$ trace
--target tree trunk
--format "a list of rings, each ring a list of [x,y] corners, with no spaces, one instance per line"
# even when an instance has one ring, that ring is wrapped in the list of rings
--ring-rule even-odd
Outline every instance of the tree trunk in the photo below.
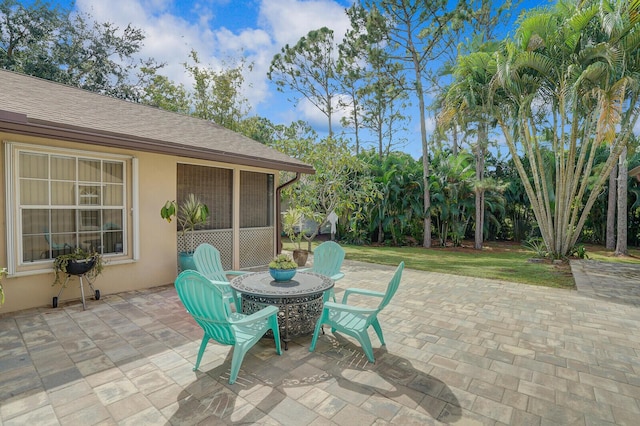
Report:
[[[625,146],[620,155],[618,162],[618,170],[617,195],[618,199],[617,206],[618,211],[617,232],[617,240],[615,254],[617,256],[626,255],[628,254],[627,241],[627,179],[628,175],[627,154],[627,149]]]
[[[432,243],[431,236],[431,208],[429,183],[430,167],[429,150],[427,137],[425,96],[423,90],[421,66],[418,57],[418,53],[413,44],[410,38],[408,49],[411,53],[414,70],[416,79],[415,84],[415,89],[418,99],[420,123],[420,130],[422,150],[423,176],[424,207],[423,212],[424,216],[423,221],[424,226],[423,247],[427,248],[431,248]]]
[[[431,238],[431,225],[430,206],[431,208],[429,181],[430,167],[429,152],[426,134],[426,124],[424,95],[422,92],[422,83],[418,84],[419,90],[418,94],[420,109],[421,129],[423,173],[424,197],[424,226],[423,247],[427,248],[431,248],[432,243]]]
[[[616,246],[615,224],[616,225],[615,219],[616,213],[616,198],[617,187],[616,183],[617,169],[617,165],[612,171],[609,177],[607,211],[606,236],[606,249],[610,250],[614,250]]]
[[[382,243],[384,239],[383,222],[383,210],[381,206],[379,209],[379,215],[378,234],[378,243]]]
[[[488,131],[486,123],[481,123],[478,127],[478,135],[476,151],[476,172],[475,211],[475,232],[474,249],[482,249],[483,245],[483,239],[485,204],[484,202],[485,192],[483,184],[484,174],[484,149],[488,135]]]
[[[458,153],[458,138],[457,125],[454,125],[452,131],[452,155],[457,157]]]

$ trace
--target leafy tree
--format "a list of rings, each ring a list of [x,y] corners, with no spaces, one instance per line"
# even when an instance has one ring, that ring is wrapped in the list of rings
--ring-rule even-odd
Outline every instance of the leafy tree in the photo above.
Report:
[[[404,79],[401,66],[397,61],[392,61],[388,50],[386,34],[387,30],[385,20],[374,7],[370,12],[360,5],[355,5],[346,10],[351,22],[351,28],[347,32],[343,41],[339,46],[339,55],[337,67],[337,76],[344,94],[339,103],[349,113],[341,119],[343,126],[353,126],[355,133],[355,150],[358,155],[361,145],[360,128],[369,129],[376,139],[379,156],[388,155],[393,149],[402,145],[406,140],[397,138],[398,131],[408,119],[402,112],[406,107],[407,92],[404,88]]]
[[[75,86],[87,90],[125,99],[137,101],[139,96],[138,87],[146,82],[135,79],[150,75],[143,72],[135,76],[141,68],[156,69],[163,67],[151,58],[139,63],[133,56],[141,50],[144,35],[142,31],[129,25],[122,30],[111,23],[100,23],[93,21],[89,15],[79,14],[71,17],[68,11],[38,0],[30,6],[26,6],[13,0],[3,0],[0,4],[0,64],[3,68]]]
[[[354,128],[355,150],[356,155],[360,152],[361,144],[360,138],[361,120],[361,87],[366,67],[366,53],[370,45],[376,43],[376,39],[367,32],[367,12],[360,4],[355,4],[346,10],[351,23],[351,28],[347,30],[344,39],[338,46],[338,60],[336,66],[336,75],[342,97],[338,99],[338,107],[344,109],[346,113],[341,119],[342,126]]]
[[[397,245],[418,240],[418,235],[413,235],[416,228],[421,230],[419,226],[414,226],[421,221],[422,211],[422,174],[421,163],[413,159],[410,155],[399,152],[393,152],[386,156],[381,157],[373,150],[362,152],[361,157],[366,163],[370,173],[375,180],[375,184],[380,194],[380,198],[375,198],[363,208],[363,216],[367,218],[370,234],[377,233],[376,242],[385,243],[386,237],[390,236],[393,244]]]
[[[637,107],[639,91],[637,76],[640,65],[639,3],[629,2],[586,1],[577,3],[560,2],[552,9],[539,9],[528,13],[521,21],[514,40],[506,42],[497,57],[497,68],[494,84],[495,93],[502,98],[495,104],[494,115],[502,130],[529,199],[548,252],[557,258],[568,255],[579,237],[590,210],[631,134],[640,112]],[[611,145],[611,154],[600,172],[594,171],[593,164],[597,148],[605,143]],[[547,146],[553,154],[550,163],[544,163],[543,152]],[[522,151],[531,165],[527,170],[518,155]]]
[[[56,80],[59,72],[58,61],[51,61],[49,50],[54,46],[57,40],[57,32],[68,18],[68,12],[58,7],[53,7],[38,0],[28,7],[14,0],[1,0],[0,5],[0,66],[5,69],[38,76],[52,80]]]
[[[329,137],[333,135],[332,121],[335,109],[335,97],[339,91],[335,76],[336,70],[334,32],[328,28],[324,27],[317,30],[313,30],[303,37],[293,46],[287,45],[281,49],[281,53],[276,54],[272,60],[267,77],[275,83],[279,91],[284,92],[286,87],[306,99],[327,117],[328,123]],[[297,97],[289,100],[297,104],[300,99]]]
[[[244,119],[239,125],[239,132],[248,137],[266,145],[272,145],[274,142],[275,125],[267,118],[258,116],[252,116]]]
[[[343,213],[348,211],[355,215],[359,214],[356,208],[366,202],[371,202],[378,194],[373,181],[366,172],[363,162],[357,157],[352,154],[346,141],[330,138],[317,142],[309,140],[289,140],[289,144],[299,146],[303,144],[307,145],[297,154],[298,158],[314,166],[316,173],[312,175],[303,175],[298,183],[287,188],[282,192],[289,200],[292,207],[302,210],[306,217],[316,222],[317,228],[309,235],[305,235],[310,247],[311,243],[323,225],[327,223],[329,214],[334,210],[339,216],[344,218]],[[287,151],[292,151],[293,145]]]
[[[406,66],[408,80],[406,89],[414,93],[418,101],[421,135],[423,169],[424,211],[424,226],[423,247],[431,247],[431,200],[429,186],[430,169],[429,164],[429,149],[427,140],[425,92],[424,83],[428,73],[430,63],[438,59],[448,51],[453,44],[454,39],[448,37],[453,29],[460,24],[460,14],[457,10],[464,7],[464,2],[455,5],[445,0],[439,0],[426,2],[413,0],[383,0],[379,2],[367,2],[369,9],[379,8],[381,15],[388,19],[388,39],[393,58]]]
[[[147,75],[148,84],[141,88],[139,99],[140,103],[156,107],[165,110],[185,114],[191,114],[191,104],[188,91],[183,84],[176,84],[167,77],[162,75],[157,74],[155,69],[142,68],[141,72]]]
[[[240,93],[244,80],[243,72],[245,65],[244,59],[236,67],[226,67],[223,63],[223,68],[218,72],[202,65],[196,50],[191,50],[190,57],[194,64],[185,63],[184,66],[194,79],[193,106],[193,116],[214,122],[228,129],[236,131],[240,129],[240,123],[248,115],[248,100]]]
[[[432,194],[433,209],[432,214],[436,218],[437,230],[441,245],[445,247],[447,239],[450,235],[454,246],[459,246],[464,238],[473,210],[475,174],[473,160],[473,156],[463,151],[456,156],[449,155],[443,151],[439,151],[434,157],[433,180],[432,184],[433,190]]]

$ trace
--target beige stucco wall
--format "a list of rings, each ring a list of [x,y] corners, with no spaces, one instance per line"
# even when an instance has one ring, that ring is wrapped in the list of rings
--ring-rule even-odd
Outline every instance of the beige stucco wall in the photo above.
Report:
[[[159,211],[165,201],[176,197],[176,171],[178,162],[235,168],[227,164],[190,160],[184,158],[155,154],[130,151],[8,134],[0,132],[0,141],[36,144],[42,146],[54,146],[99,153],[110,153],[133,156],[138,160],[139,228],[139,260],[133,260],[133,241],[129,240],[129,252],[127,256],[115,257],[104,257],[107,262],[102,275],[96,279],[94,287],[100,290],[102,296],[121,292],[158,286],[172,283],[176,277],[177,265],[176,222],[169,224],[160,217]],[[52,268],[45,271],[20,272],[2,281],[6,298],[5,303],[0,309],[0,314],[35,307],[50,307],[54,296],[60,291],[58,286],[52,287],[53,275]],[[5,266],[7,262],[5,191],[5,172],[0,177],[0,267]],[[80,298],[79,279],[73,276],[63,293],[59,303]],[[90,290],[85,283],[85,295],[89,301],[89,307],[93,299]],[[5,158],[4,142],[0,155],[0,162],[4,170]],[[133,212],[130,212],[130,227],[137,226],[133,219]],[[249,167],[242,170],[257,170]],[[132,188],[135,181],[127,187]]]

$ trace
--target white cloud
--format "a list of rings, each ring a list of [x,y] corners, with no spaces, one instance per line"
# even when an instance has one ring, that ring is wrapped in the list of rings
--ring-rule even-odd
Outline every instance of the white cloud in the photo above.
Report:
[[[198,18],[198,22],[189,22],[171,12],[172,7],[185,7],[183,3],[167,0],[112,0],[108,2],[101,0],[76,0],[77,10],[88,13],[98,22],[112,22],[121,28],[131,25],[145,32],[144,46],[140,53],[141,58],[151,58],[167,64],[160,72],[178,83],[182,83],[189,89],[192,85],[192,80],[182,64],[188,61],[190,50],[197,51],[202,64],[218,69],[224,61],[230,66],[229,60],[244,56],[254,69],[246,72],[244,94],[254,108],[273,99],[273,89],[266,76],[273,56],[287,43],[294,43],[311,30],[326,26],[334,30],[337,38],[341,38],[349,24],[343,6],[334,1],[326,0],[303,1],[299,0],[262,0],[256,10],[238,11],[238,13],[257,14],[257,28],[245,28],[235,31],[223,26],[211,27],[208,23],[216,21],[215,4],[229,3],[225,0],[193,4],[192,8]],[[241,3],[242,7],[250,7],[245,3]],[[217,22],[224,21],[217,16]]]
[[[342,38],[349,26],[349,21],[345,13],[345,7],[333,1],[327,0],[313,0],[309,1],[291,0],[263,0],[261,4],[258,23],[266,28],[272,34],[274,42],[278,49],[286,44],[295,44],[299,38],[305,35],[311,30],[318,29],[325,26],[334,30],[336,38]]]

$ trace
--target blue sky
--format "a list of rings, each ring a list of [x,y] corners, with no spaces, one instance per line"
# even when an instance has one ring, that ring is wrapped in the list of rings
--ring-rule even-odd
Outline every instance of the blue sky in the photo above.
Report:
[[[266,76],[272,58],[286,43],[293,44],[310,30],[326,26],[334,30],[337,37],[344,34],[349,25],[344,9],[351,4],[351,0],[111,0],[76,0],[74,9],[88,13],[100,22],[112,22],[124,29],[129,24],[144,30],[146,37],[140,57],[152,57],[168,65],[160,72],[190,88],[192,83],[182,64],[186,62],[192,48],[198,52],[201,62],[215,69],[225,61],[243,56],[253,65],[253,70],[245,76],[246,84],[244,93],[252,108],[251,113],[269,118],[275,123],[287,124],[300,119],[310,122],[322,136],[326,128],[326,118],[314,108],[302,101],[297,107],[289,103],[285,95],[277,92]],[[421,154],[418,119],[409,123],[409,130],[405,137],[410,141],[403,150],[418,158]],[[526,8],[548,3],[528,0],[523,3]],[[54,2],[68,7],[70,0],[54,0]],[[428,119],[427,128],[433,130],[433,119]],[[417,115],[416,107],[412,106],[411,115]]]

